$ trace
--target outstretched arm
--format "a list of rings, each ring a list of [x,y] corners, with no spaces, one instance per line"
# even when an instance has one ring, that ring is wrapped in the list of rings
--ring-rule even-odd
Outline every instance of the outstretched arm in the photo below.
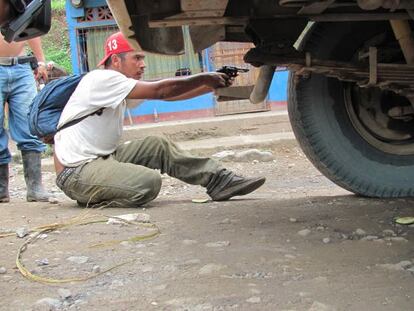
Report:
[[[164,99],[167,101],[171,101],[184,100],[192,98],[209,93],[214,91],[214,89],[210,87],[206,86],[201,86],[201,87],[190,90],[190,91],[179,96],[168,98]]]
[[[137,81],[136,85],[127,98],[134,99],[153,99],[170,100],[185,99],[204,94],[218,88],[230,86],[232,81],[226,74],[220,73],[202,73],[184,78],[177,78],[165,79],[153,82]]]

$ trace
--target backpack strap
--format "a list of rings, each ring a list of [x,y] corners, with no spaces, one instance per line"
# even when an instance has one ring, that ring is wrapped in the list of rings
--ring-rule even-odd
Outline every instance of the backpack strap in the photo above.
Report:
[[[104,112],[102,111],[106,108],[100,108],[100,109],[94,112],[76,119],[72,120],[69,122],[65,124],[64,124],[56,130],[56,133],[61,130],[67,128],[76,124],[90,116],[95,115],[95,114],[99,116]]]

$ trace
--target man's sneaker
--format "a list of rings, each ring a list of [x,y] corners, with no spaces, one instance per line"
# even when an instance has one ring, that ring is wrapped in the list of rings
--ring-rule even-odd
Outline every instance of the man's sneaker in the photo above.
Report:
[[[231,171],[224,169],[213,175],[207,186],[207,194],[215,201],[223,201],[228,200],[232,197],[236,196],[245,195],[254,191],[264,184],[266,179],[265,177],[248,178],[237,175]]]

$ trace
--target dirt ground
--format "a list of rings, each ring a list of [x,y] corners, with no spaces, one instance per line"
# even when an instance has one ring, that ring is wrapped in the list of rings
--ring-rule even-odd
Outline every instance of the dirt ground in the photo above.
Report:
[[[0,267],[4,267],[0,279],[0,310],[253,310],[413,310],[414,294],[414,227],[395,225],[394,218],[401,216],[414,216],[413,200],[403,199],[387,200],[369,199],[356,196],[336,186],[320,174],[306,159],[295,142],[289,141],[270,146],[275,158],[273,162],[243,163],[225,162],[226,166],[246,175],[266,175],[267,183],[253,194],[226,202],[193,203],[192,199],[208,198],[201,187],[190,186],[165,176],[160,196],[147,207],[139,209],[107,208],[91,212],[109,215],[146,213],[162,233],[153,239],[135,242],[107,243],[112,240],[123,240],[153,232],[151,228],[127,224],[92,223],[51,232],[34,241],[22,255],[22,263],[34,274],[53,279],[63,279],[88,276],[123,263],[122,266],[87,280],[53,285],[34,282],[23,277],[16,267],[15,258],[18,250],[26,238],[9,237],[1,239]],[[25,203],[24,198],[24,186],[21,168],[15,165],[11,182],[12,194],[11,203],[0,205],[1,231],[64,222],[84,211],[56,190],[53,173],[45,173],[44,178],[49,189],[53,189],[61,202],[57,204],[45,203]],[[98,243],[106,243],[97,247],[90,247]]]

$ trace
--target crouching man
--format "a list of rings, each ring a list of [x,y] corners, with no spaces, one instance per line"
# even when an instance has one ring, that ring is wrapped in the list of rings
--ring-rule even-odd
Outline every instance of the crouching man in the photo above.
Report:
[[[105,56],[99,65],[104,65],[104,69],[91,71],[82,79],[65,107],[59,121],[60,126],[80,117],[101,109],[102,113],[93,115],[72,126],[63,129],[55,135],[55,166],[57,174],[56,184],[66,195],[82,204],[106,202],[125,207],[136,207],[155,199],[160,191],[161,177],[157,170],[188,183],[205,187],[209,196],[216,201],[227,200],[234,196],[247,194],[259,188],[265,181],[265,177],[251,178],[241,177],[224,168],[217,162],[209,158],[196,157],[178,148],[174,143],[159,137],[148,137],[118,145],[122,134],[124,114],[127,104],[125,99],[148,99],[179,100],[193,97],[210,92],[217,88],[230,86],[233,79],[222,73],[203,73],[183,78],[166,79],[153,82],[139,81],[145,70],[144,53],[133,50],[122,34],[118,32],[107,38],[105,46]]]

